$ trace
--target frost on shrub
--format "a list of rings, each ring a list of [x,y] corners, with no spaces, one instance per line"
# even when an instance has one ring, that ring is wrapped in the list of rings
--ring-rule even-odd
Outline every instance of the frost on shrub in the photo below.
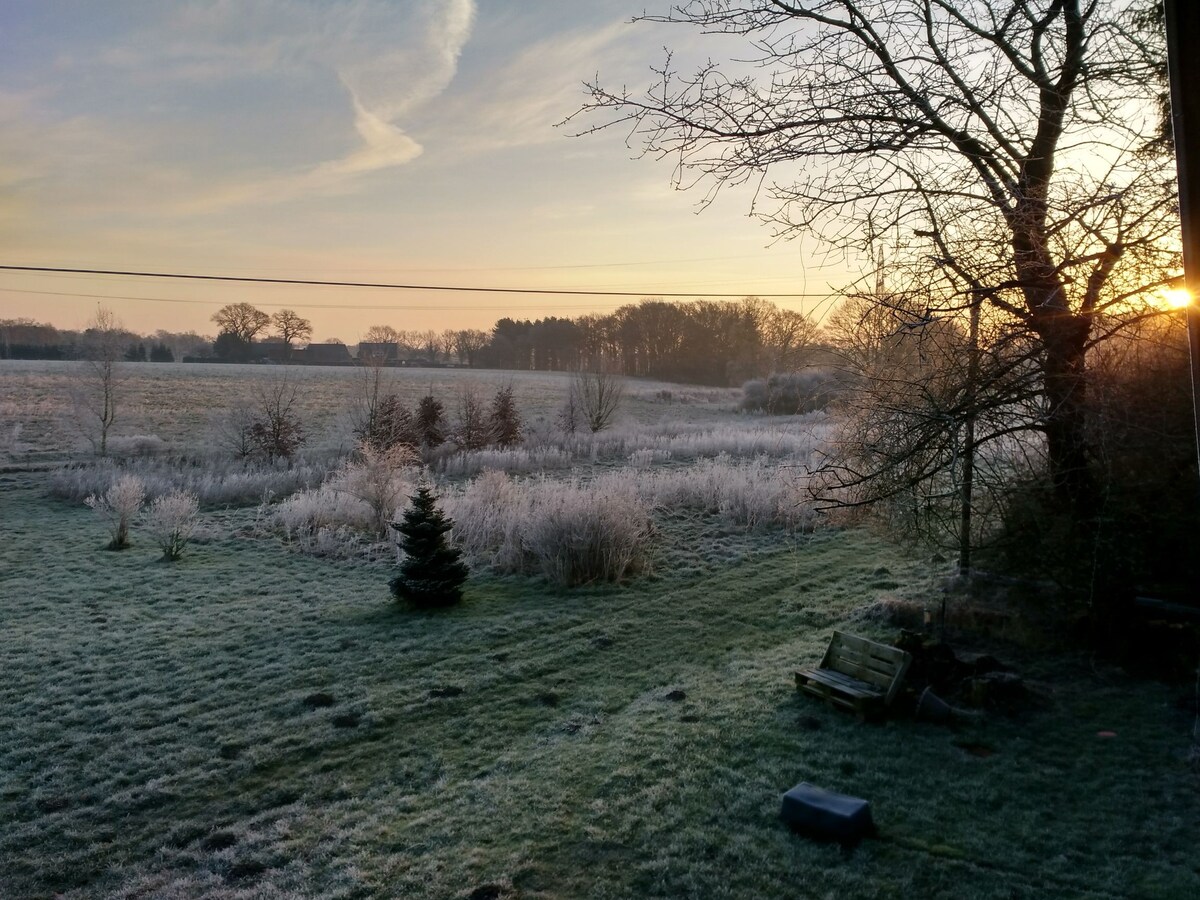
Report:
[[[629,481],[609,478],[587,485],[543,479],[517,483],[502,472],[485,472],[460,494],[447,497],[444,504],[455,520],[454,539],[472,558],[501,572],[539,573],[558,584],[573,585],[596,581],[618,581],[646,568],[646,553],[654,534],[648,508]]]
[[[648,509],[634,491],[610,491],[602,487],[573,485],[567,490],[543,490],[538,502],[533,505],[535,512],[523,531],[522,542],[542,573],[550,580],[558,584],[569,586],[598,581],[614,582],[641,571],[647,563],[646,551],[654,532]]]
[[[452,438],[457,447],[464,451],[475,451],[486,447],[489,442],[489,428],[482,404],[473,386],[468,385],[462,388],[458,397],[457,412],[457,422],[453,432]]]
[[[163,453],[169,448],[166,442],[158,435],[144,435],[110,436],[107,443],[108,454],[118,457],[143,457]]]
[[[379,538],[386,537],[389,523],[412,487],[411,469],[419,461],[415,451],[407,444],[395,444],[385,449],[378,449],[365,441],[359,448],[357,460],[347,462],[331,481],[330,485],[334,490],[349,494],[365,503],[371,510],[370,530]]]
[[[139,458],[119,466],[107,458],[85,466],[70,466],[55,471],[50,477],[50,491],[53,496],[71,500],[81,500],[92,494],[101,495],[110,489],[123,474],[135,474],[142,482],[150,498],[181,490],[193,493],[203,505],[244,505],[258,503],[264,496],[285,497],[323,482],[330,471],[328,464],[294,463],[286,470],[264,462],[250,464],[217,459],[165,459],[150,457]]]
[[[742,408],[749,411],[759,411],[774,415],[791,415],[825,409],[844,390],[841,381],[835,373],[820,369],[812,369],[799,372],[772,374],[767,380],[757,379],[746,382],[743,386]]]
[[[147,529],[163,551],[163,558],[167,560],[178,560],[197,527],[199,505],[197,497],[189,492],[176,491],[156,498],[149,506],[146,517]]]
[[[129,546],[128,535],[130,524],[142,507],[145,497],[145,487],[140,479],[132,475],[123,475],[102,496],[90,495],[84,500],[85,504],[98,512],[108,521],[112,537],[108,548],[112,550],[120,550]]]
[[[426,395],[420,399],[414,419],[414,426],[417,437],[422,447],[426,449],[437,447],[445,441],[444,418],[444,405],[432,395]]]

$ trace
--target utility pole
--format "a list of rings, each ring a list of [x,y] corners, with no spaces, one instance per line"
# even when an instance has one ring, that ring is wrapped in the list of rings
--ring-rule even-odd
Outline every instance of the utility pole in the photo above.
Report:
[[[1165,14],[1171,94],[1171,115],[1177,164],[1185,281],[1191,300],[1186,307],[1193,397],[1194,425],[1197,443],[1197,462],[1200,467],[1200,55],[1196,52],[1200,42],[1200,4],[1193,0],[1165,0]]]

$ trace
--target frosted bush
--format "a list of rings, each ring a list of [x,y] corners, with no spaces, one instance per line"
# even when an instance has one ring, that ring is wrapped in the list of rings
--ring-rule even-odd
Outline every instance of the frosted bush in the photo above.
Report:
[[[442,496],[445,513],[456,522],[452,538],[476,564],[485,564],[500,572],[541,573],[558,584],[571,585],[594,581],[616,581],[645,567],[646,553],[654,534],[649,510],[630,483],[622,485],[610,478],[591,482],[538,480],[515,482],[504,473],[491,471],[474,480],[463,491]]]
[[[407,496],[414,491],[416,467],[419,460],[414,450],[406,445],[398,444],[380,450],[365,443],[360,446],[356,460],[347,462],[331,479],[328,485],[332,490],[347,494],[365,503],[371,510],[370,530],[379,538],[387,536],[388,524]]]
[[[132,475],[123,475],[102,495],[90,495],[84,501],[86,505],[100,513],[108,522],[112,536],[108,549],[119,550],[129,546],[128,535],[130,525],[133,519],[141,509],[145,498],[145,487],[140,479]]]
[[[668,450],[644,448],[630,453],[629,460],[630,464],[637,468],[647,468],[655,463],[671,460],[672,453]]]
[[[245,505],[260,502],[264,496],[283,497],[323,483],[329,471],[330,464],[315,462],[295,462],[289,467],[258,463],[248,464],[219,459],[164,459],[146,458],[117,463],[111,460],[99,460],[92,464],[56,470],[51,476],[50,491],[53,496],[73,500],[80,500],[92,494],[102,495],[124,474],[136,475],[143,482],[148,497],[157,497],[177,491],[192,492],[203,506]]]
[[[793,530],[810,528],[815,520],[812,505],[805,492],[806,478],[797,469],[784,467],[766,458],[738,462],[725,455],[702,461],[686,468],[651,471],[643,476],[640,488],[643,496],[658,506],[668,509],[690,509],[715,514],[749,528],[772,526]]]
[[[542,447],[534,448],[519,447],[509,449],[491,448],[477,451],[456,453],[441,460],[437,467],[438,473],[451,477],[473,476],[488,470],[528,474],[570,468],[575,462],[574,455],[562,449],[553,447]]]
[[[696,459],[724,455],[747,460],[765,456],[803,466],[812,466],[815,453],[827,444],[831,427],[824,413],[750,422],[745,420],[729,423],[695,423],[676,420],[653,425],[627,424],[594,434],[585,429],[572,434],[533,425],[522,446],[506,450],[494,448],[472,452],[447,453],[431,460],[436,471],[449,477],[471,477],[487,469],[527,474],[566,469],[582,462],[629,459],[639,468],[667,460]]]
[[[595,487],[574,486],[569,490],[542,491],[522,532],[522,545],[536,563],[542,574],[555,583],[567,586],[596,581],[618,581],[643,569],[647,562],[646,549],[655,533],[649,510],[633,490],[614,492]]]
[[[489,565],[493,570],[504,573],[521,572],[529,568],[521,538],[524,525],[530,517],[532,500],[529,491],[502,471],[488,470],[472,481],[460,492],[444,492],[441,501],[443,512],[455,522],[452,537],[474,563]]]
[[[147,511],[146,527],[163,551],[163,558],[169,560],[178,559],[197,528],[199,503],[196,496],[188,492],[175,491],[153,499]]]
[[[363,531],[373,531],[374,513],[367,502],[345,491],[336,489],[332,484],[326,484],[317,489],[298,493],[280,502],[274,510],[273,521],[281,528],[288,539],[298,541],[302,543],[311,539],[323,530],[335,531],[341,527]]]

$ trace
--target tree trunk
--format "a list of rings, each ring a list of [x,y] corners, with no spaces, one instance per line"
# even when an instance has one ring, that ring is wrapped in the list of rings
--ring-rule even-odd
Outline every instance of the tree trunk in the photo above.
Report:
[[[1095,488],[1089,469],[1089,458],[1086,428],[1086,343],[1090,325],[1085,317],[1058,311],[1035,325],[1045,347],[1044,371],[1046,408],[1045,431],[1051,481],[1056,496],[1080,520],[1090,517],[1096,510]]]

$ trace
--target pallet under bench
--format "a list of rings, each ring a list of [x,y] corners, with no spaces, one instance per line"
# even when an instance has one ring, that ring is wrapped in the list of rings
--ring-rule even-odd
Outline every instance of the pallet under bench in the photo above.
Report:
[[[899,649],[835,630],[821,665],[800,670],[795,673],[797,689],[821,698],[832,704],[852,711],[862,718],[889,705],[898,691],[912,659],[911,654]]]

